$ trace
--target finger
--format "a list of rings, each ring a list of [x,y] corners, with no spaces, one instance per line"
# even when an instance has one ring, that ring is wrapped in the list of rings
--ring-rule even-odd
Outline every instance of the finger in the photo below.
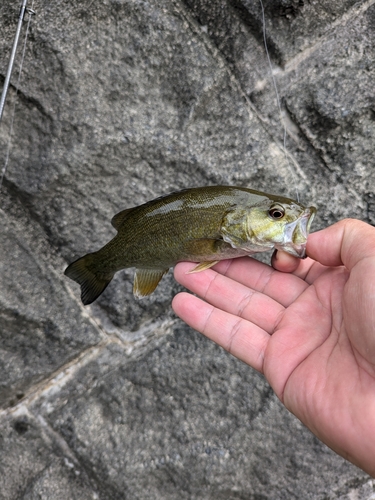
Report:
[[[272,255],[271,262],[273,268],[281,272],[290,273],[294,273],[297,269],[302,260],[283,251],[275,250]]]
[[[191,263],[186,263],[175,267],[175,278],[183,285],[195,293],[214,306],[233,315],[250,321],[271,334],[272,334],[279,319],[285,308],[279,303],[268,296],[252,289],[213,270],[208,270],[199,273],[189,274],[187,271],[191,269]]]
[[[310,234],[307,243],[306,253],[313,259],[326,266],[335,266],[344,265],[350,270],[361,260],[368,257],[373,257],[375,253],[375,228],[361,221],[352,219],[345,219],[329,227],[315,233]]]
[[[308,286],[305,282],[294,275],[278,272],[268,265],[248,257],[241,258],[223,261],[216,265],[213,269],[230,278],[252,289],[267,295],[285,307],[289,306]]]
[[[276,250],[273,255],[271,262],[273,266],[277,271],[291,273],[302,280],[306,281],[307,285],[312,283],[328,268],[310,258],[300,259],[282,251]]]
[[[265,350],[270,337],[265,331],[250,322],[216,308],[200,299],[187,293],[182,292],[175,296],[172,302],[173,309],[178,316],[189,325],[196,330],[202,333],[225,349],[230,353],[259,371],[263,372],[263,363]]]

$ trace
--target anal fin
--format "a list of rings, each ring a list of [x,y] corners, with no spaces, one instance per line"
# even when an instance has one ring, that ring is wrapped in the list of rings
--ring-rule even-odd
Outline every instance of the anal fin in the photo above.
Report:
[[[208,261],[199,263],[199,264],[190,271],[189,270],[188,274],[197,273],[210,268],[219,262],[219,261],[215,260],[217,261]]]
[[[167,273],[168,269],[164,270],[156,269],[136,269],[134,280],[133,289],[133,293],[136,298],[142,298],[151,294],[156,288],[163,275]]]

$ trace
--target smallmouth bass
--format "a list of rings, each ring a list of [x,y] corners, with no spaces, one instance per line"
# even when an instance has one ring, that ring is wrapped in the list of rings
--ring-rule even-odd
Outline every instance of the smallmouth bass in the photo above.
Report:
[[[225,186],[212,186],[187,189],[160,197],[139,206],[124,210],[113,217],[111,223],[118,232],[114,238],[97,252],[90,253],[70,264],[64,274],[81,285],[81,298],[84,305],[88,305],[98,298],[110,282],[117,271],[130,267],[136,267],[133,289],[134,297],[141,298],[152,293],[165,273],[178,262],[187,261],[199,263],[191,272],[199,272],[212,266],[221,260],[239,257],[273,249],[282,250],[300,258],[304,258],[308,232],[316,211],[315,207],[307,208],[291,199],[241,187]]]

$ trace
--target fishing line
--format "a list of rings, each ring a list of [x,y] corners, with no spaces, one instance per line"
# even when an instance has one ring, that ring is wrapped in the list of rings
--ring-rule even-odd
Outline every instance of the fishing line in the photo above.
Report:
[[[296,178],[295,173],[289,160],[286,147],[287,129],[284,121],[282,115],[282,111],[280,102],[279,93],[277,87],[276,80],[273,73],[273,69],[271,59],[269,53],[266,37],[266,33],[265,14],[264,10],[263,1],[259,0],[261,7],[262,15],[262,19],[263,39],[268,62],[271,76],[276,96],[277,105],[279,113],[279,118],[281,123],[283,127],[283,149],[286,161],[288,165],[289,169],[292,174],[293,181],[295,185],[296,191],[296,197],[298,202],[300,201]]]
[[[21,59],[17,81],[12,113],[11,116],[11,120],[9,132],[9,136],[5,161],[1,174],[0,181],[0,189],[1,189],[9,160],[12,138],[15,114],[18,92],[22,70],[25,56],[27,40],[28,38],[30,24],[32,16],[34,13],[33,8],[34,0],[33,0],[30,8],[26,8],[26,2],[24,1],[21,7],[20,20],[23,22],[25,11],[29,14],[26,31],[23,47]],[[18,39],[22,23],[19,23],[14,44],[7,75],[4,85],[2,97],[0,121],[5,103],[5,99],[7,91],[7,87],[9,84],[12,68],[15,56],[15,51],[17,47]]]

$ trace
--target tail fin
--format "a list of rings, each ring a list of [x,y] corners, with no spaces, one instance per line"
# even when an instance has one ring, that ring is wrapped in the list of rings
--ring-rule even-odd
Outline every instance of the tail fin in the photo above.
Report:
[[[108,285],[112,279],[114,275],[106,276],[99,273],[95,268],[95,261],[94,254],[87,254],[87,255],[75,261],[68,266],[65,271],[64,274],[81,285],[81,299],[84,305],[90,304],[98,298]]]

